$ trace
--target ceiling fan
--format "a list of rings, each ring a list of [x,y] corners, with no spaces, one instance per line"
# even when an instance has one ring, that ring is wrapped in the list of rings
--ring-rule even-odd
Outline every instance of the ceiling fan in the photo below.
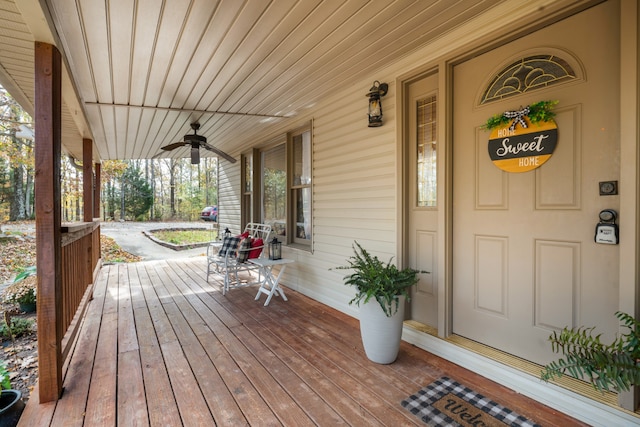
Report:
[[[184,141],[173,143],[160,148],[163,150],[170,151],[185,146],[191,146],[191,164],[200,164],[200,155],[199,151],[200,147],[204,148],[227,160],[231,163],[235,163],[237,161],[233,157],[207,143],[206,137],[197,134],[198,129],[201,128],[199,122],[195,122],[190,125],[194,133],[192,134],[187,134],[183,136]]]

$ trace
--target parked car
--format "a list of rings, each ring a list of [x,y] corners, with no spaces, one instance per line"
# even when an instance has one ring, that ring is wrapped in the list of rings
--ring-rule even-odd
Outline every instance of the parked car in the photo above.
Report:
[[[217,206],[208,206],[203,209],[201,213],[200,218],[205,221],[217,221],[218,213],[218,211]]]

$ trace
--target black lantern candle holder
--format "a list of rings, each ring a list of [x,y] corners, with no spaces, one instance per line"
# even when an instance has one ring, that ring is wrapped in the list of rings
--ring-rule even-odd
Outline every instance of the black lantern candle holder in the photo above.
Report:
[[[274,236],[272,240],[270,241],[268,246],[269,250],[269,259],[272,260],[278,260],[282,258],[282,243],[278,241],[276,237]]]
[[[369,122],[368,127],[377,127],[382,126],[382,109],[381,98],[387,94],[388,90],[388,83],[381,83],[376,80],[373,84],[367,95],[369,97],[368,118]]]
[[[231,237],[231,232],[229,228],[227,227],[226,227],[224,232],[223,237]]]

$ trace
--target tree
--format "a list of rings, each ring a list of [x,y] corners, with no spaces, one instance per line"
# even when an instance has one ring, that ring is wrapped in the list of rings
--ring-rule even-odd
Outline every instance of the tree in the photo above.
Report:
[[[110,160],[103,163],[101,169],[101,180],[103,184],[101,200],[103,204],[103,211],[104,219],[115,219],[115,215],[119,194],[118,190],[115,184],[120,178],[128,166],[127,162],[115,160]]]
[[[9,220],[25,220],[31,212],[31,189],[34,164],[32,119],[10,95],[7,91],[0,87],[0,151],[6,162],[10,184],[8,187],[3,187],[3,197],[9,201]]]
[[[282,219],[286,218],[286,172],[280,169],[272,168],[265,168],[263,177],[264,183],[264,201],[265,219],[270,220]]]
[[[11,186],[10,181],[10,175],[8,165],[8,160],[4,156],[0,156],[0,218],[4,218],[7,217],[7,211],[6,207],[10,206],[9,205],[10,200],[10,190]]]
[[[173,157],[170,161],[170,165],[169,169],[170,173],[170,183],[169,181],[170,189],[170,200],[171,218],[175,218],[177,214],[176,201],[176,168],[178,163]]]
[[[123,210],[126,217],[130,217],[133,219],[137,219],[142,215],[147,213],[152,204],[152,192],[149,183],[143,178],[141,169],[133,165],[129,165],[122,175],[121,180],[121,199],[123,202]]]

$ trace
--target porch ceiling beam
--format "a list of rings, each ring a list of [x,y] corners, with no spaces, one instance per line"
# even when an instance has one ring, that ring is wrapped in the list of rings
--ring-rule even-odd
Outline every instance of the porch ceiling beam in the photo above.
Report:
[[[209,110],[190,109],[174,107],[168,107],[150,106],[115,103],[85,102],[85,105],[90,106],[109,106],[123,108],[127,108],[150,109],[164,111],[172,111],[193,113],[202,114],[208,114],[233,115],[254,117],[275,118],[290,118],[290,115],[281,115],[273,114],[275,115],[254,113],[246,113],[229,111]]]

